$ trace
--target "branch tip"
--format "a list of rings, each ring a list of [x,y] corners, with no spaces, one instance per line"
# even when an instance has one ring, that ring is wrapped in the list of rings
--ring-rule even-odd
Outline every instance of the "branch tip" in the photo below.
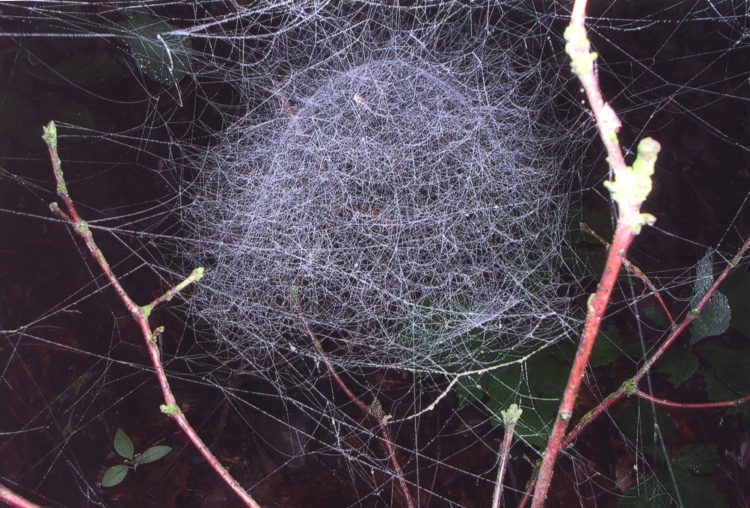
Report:
[[[205,272],[205,268],[203,267],[198,267],[193,270],[193,271],[189,277],[191,283],[192,282],[196,282],[200,280],[203,276]]]
[[[45,142],[50,149],[57,149],[57,135],[56,126],[54,121],[50,121],[46,126],[43,126],[43,133],[42,137]]]
[[[652,225],[656,219],[653,215],[640,212],[640,208],[652,189],[652,177],[654,173],[656,160],[660,149],[660,144],[651,138],[645,138],[638,144],[638,155],[632,166],[615,172],[615,180],[604,182],[605,187],[609,190],[620,210],[621,217],[633,234],[638,234],[643,225]]]
[[[509,406],[507,410],[502,410],[501,413],[504,425],[507,427],[511,427],[515,426],[522,415],[523,411],[518,405],[514,403]]]

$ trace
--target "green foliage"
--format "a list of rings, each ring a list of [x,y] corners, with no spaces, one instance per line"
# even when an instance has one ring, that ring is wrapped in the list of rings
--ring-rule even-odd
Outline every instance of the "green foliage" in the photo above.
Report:
[[[648,454],[653,458],[660,458],[659,449],[654,447],[656,442],[655,436],[657,424],[663,438],[667,440],[672,436],[673,428],[671,419],[667,413],[662,407],[656,406],[652,409],[651,405],[636,399],[635,403],[621,408],[612,414],[619,431],[631,442],[644,444],[644,452]],[[654,445],[649,448],[649,444]]]
[[[654,326],[664,330],[670,327],[670,323],[668,318],[658,305],[646,304],[641,307],[641,313],[645,320],[652,324]]]
[[[103,475],[101,483],[102,487],[113,487],[123,482],[127,475],[130,469],[134,469],[141,465],[156,462],[171,452],[171,447],[162,445],[152,446],[140,454],[134,454],[134,445],[130,437],[119,427],[115,434],[113,445],[115,452],[124,459],[124,464],[118,464],[107,469]]]
[[[672,463],[676,470],[681,471],[688,472],[695,475],[706,475],[711,473],[716,470],[719,460],[717,450],[717,445],[712,443],[704,443],[702,444],[689,444],[682,447]]]
[[[163,445],[157,445],[149,448],[141,454],[137,456],[134,461],[138,464],[146,464],[155,462],[159,460],[171,452],[171,447]]]
[[[191,48],[191,42],[187,37],[170,35],[176,28],[165,21],[146,13],[134,13],[124,26],[129,34],[135,34],[124,39],[129,49],[131,55],[144,75],[156,82],[168,87],[174,86],[182,80],[190,71],[190,63],[189,56]]]
[[[618,503],[618,508],[666,508],[678,505],[676,499],[680,499],[684,508],[722,508],[727,506],[720,491],[716,487],[706,476],[715,471],[719,462],[716,444],[689,444],[682,447],[671,462],[671,474],[666,464],[662,465],[644,480],[632,487]],[[670,491],[676,487],[679,495]]]
[[[110,467],[103,476],[101,483],[102,487],[113,487],[119,484],[124,480],[130,468],[126,465],[121,464]]]
[[[115,435],[114,440],[114,448],[117,453],[122,457],[128,460],[132,460],[134,456],[134,446],[132,441],[126,433],[120,428],[118,428]]]
[[[697,319],[692,323],[690,344],[695,344],[707,337],[720,335],[726,331],[729,326],[731,317],[731,310],[726,296],[717,291],[709,300],[701,311]],[[696,269],[696,278],[691,306],[693,309],[706,294],[714,282],[712,258],[714,253],[709,249],[698,263]]]
[[[748,366],[748,348],[738,350],[718,345],[703,343],[696,348],[696,352],[700,357],[705,365],[700,372],[705,384],[707,394],[710,401],[726,401],[741,397],[750,393],[750,376]],[[745,404],[724,410],[734,413],[738,412],[750,422],[750,404]]]
[[[593,349],[589,362],[592,367],[601,367],[612,364],[618,359],[627,355],[620,332],[614,326],[608,325],[599,335]]]
[[[502,412],[512,404],[530,410],[521,412],[516,429],[516,434],[524,441],[538,449],[545,447],[549,431],[557,413],[562,392],[567,381],[573,349],[562,347],[552,351],[543,351],[534,355],[523,363],[517,363],[493,371],[461,379],[456,388],[460,403],[467,404],[473,401],[481,402],[493,416],[492,421],[494,426],[503,426]]]
[[[698,368],[698,359],[694,353],[690,351],[677,349],[673,346],[656,365],[654,370],[667,376],[668,380],[673,387],[677,388],[691,378]]]

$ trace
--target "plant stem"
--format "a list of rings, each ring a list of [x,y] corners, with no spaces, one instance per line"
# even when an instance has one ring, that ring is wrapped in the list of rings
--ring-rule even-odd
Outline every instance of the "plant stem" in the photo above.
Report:
[[[693,403],[686,403],[673,401],[656,397],[640,390],[636,390],[636,395],[641,398],[662,406],[679,409],[710,409],[734,407],[745,403],[750,402],[750,395],[728,401]]]
[[[501,411],[501,414],[505,428],[504,437],[500,453],[500,459],[493,497],[492,508],[499,508],[502,500],[503,486],[503,482],[506,469],[515,426],[523,411],[515,404],[513,404],[506,410]]]
[[[160,357],[160,353],[156,338],[163,330],[162,326],[153,331],[149,323],[149,317],[155,306],[170,299],[179,291],[191,283],[197,281],[202,274],[202,269],[198,269],[182,282],[148,305],[143,307],[136,304],[122,286],[102,252],[97,245],[87,224],[80,216],[74,203],[69,195],[57,149],[57,133],[55,123],[51,120],[44,130],[44,140],[48,147],[53,171],[57,185],[57,194],[64,203],[67,213],[63,212],[57,203],[51,203],[50,209],[65,220],[81,238],[120,300],[137,323],[145,340],[147,349],[158,379],[164,401],[161,407],[162,412],[172,417],[188,438],[228,486],[241,498],[245,505],[254,508],[260,508],[259,504],[251,497],[208,448],[186,418],[180,408],[172,391]]]
[[[41,508],[40,506],[32,502],[17,494],[4,485],[0,484],[0,501],[2,501],[9,506],[20,508]]]
[[[610,248],[606,265],[597,290],[590,302],[585,325],[553,428],[549,438],[537,480],[532,508],[542,508],[550,485],[554,468],[568,424],[572,415],[575,403],[606,307],[621,266],[623,254],[632,242],[634,235],[628,226],[618,221],[615,237]]]
[[[713,296],[727,277],[737,266],[750,249],[750,237],[749,235],[736,254],[717,278],[703,297],[678,325],[674,326],[668,337],[638,371],[633,377],[626,381],[614,392],[609,395],[600,403],[581,418],[576,426],[566,435],[561,444],[561,448],[565,448],[571,445],[588,426],[613,405],[624,397],[631,395],[637,395],[657,403],[663,402],[669,406],[670,401],[655,398],[638,389],[638,385],[656,362],[699,315],[703,308]],[[743,403],[750,402],[750,395],[731,401],[692,404],[672,403],[679,404],[679,408],[692,409],[701,407],[705,409],[724,407],[732,407]],[[536,482],[531,480],[520,505],[522,507],[527,506],[531,498],[531,494]]]
[[[597,55],[590,51],[590,43],[584,26],[586,0],[575,0],[570,22],[565,32],[566,50],[571,58],[571,67],[581,83],[593,112],[600,135],[607,152],[609,164],[614,175],[614,180],[605,183],[618,207],[617,224],[605,267],[596,291],[589,300],[586,320],[577,351],[563,395],[559,410],[545,450],[534,493],[532,508],[540,508],[544,505],[554,472],[554,468],[574,407],[591,353],[615,283],[627,250],[643,225],[652,223],[655,219],[650,215],[641,213],[640,208],[651,189],[651,181],[656,157],[660,148],[657,142],[648,138],[641,141],[638,146],[638,157],[631,168],[626,165],[619,142],[618,133],[621,123],[613,109],[604,101],[593,64]]]
[[[369,415],[376,421],[390,462],[395,472],[403,498],[407,508],[415,508],[414,503],[400,464],[387,428],[387,421],[377,398],[369,406],[357,397],[351,390],[337,372],[329,360],[319,341],[315,336],[306,320],[300,316],[307,335],[316,351],[320,356],[328,371],[338,386],[347,396],[365,415]]]

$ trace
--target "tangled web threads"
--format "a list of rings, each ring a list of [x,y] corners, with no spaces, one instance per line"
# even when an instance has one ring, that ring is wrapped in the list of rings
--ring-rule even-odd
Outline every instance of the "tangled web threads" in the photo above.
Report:
[[[237,123],[227,141],[205,163],[189,220],[202,240],[191,253],[197,263],[212,262],[204,284],[192,301],[195,314],[207,319],[234,348],[245,356],[267,355],[280,349],[313,352],[302,338],[307,324],[322,338],[335,338],[332,359],[341,366],[388,366],[423,372],[462,368],[487,356],[517,350],[519,346],[548,341],[566,301],[559,296],[559,255],[566,200],[554,194],[558,173],[553,159],[545,156],[527,112],[507,83],[497,82],[492,89],[474,86],[481,66],[452,73],[444,64],[410,57],[388,55],[356,64],[316,79],[307,96],[296,98],[278,95],[275,116],[255,127],[257,120]]]

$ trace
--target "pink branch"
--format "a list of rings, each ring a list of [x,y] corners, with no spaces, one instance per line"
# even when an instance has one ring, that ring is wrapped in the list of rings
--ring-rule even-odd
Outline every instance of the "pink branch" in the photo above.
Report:
[[[22,497],[3,485],[0,484],[0,501],[2,501],[9,506],[20,508],[41,508],[40,506]]]
[[[728,401],[695,403],[685,403],[672,401],[656,397],[640,390],[636,390],[636,395],[653,403],[667,407],[678,409],[710,409],[734,407],[750,402],[750,395],[745,396],[740,398]]]
[[[542,507],[550,485],[556,460],[570,419],[585,372],[611,293],[622,263],[622,258],[633,240],[634,234],[629,227],[619,221],[605,267],[596,292],[589,301],[587,317],[576,355],[564,392],[560,408],[547,444],[542,465],[539,472],[532,507],[537,508]]]
[[[593,112],[600,135],[607,152],[609,163],[615,178],[606,184],[618,206],[618,216],[616,229],[605,267],[596,291],[589,300],[586,320],[577,351],[563,395],[559,410],[544,452],[532,503],[532,508],[540,508],[544,505],[553,475],[555,466],[599,329],[615,283],[628,249],[642,225],[653,221],[653,217],[640,213],[640,207],[650,190],[654,162],[660,147],[656,141],[645,139],[639,143],[638,156],[631,169],[626,165],[617,135],[621,122],[612,108],[604,101],[593,66],[596,54],[591,52],[584,22],[586,0],[575,0],[569,26],[565,31],[566,49],[571,58],[571,66],[581,83]]]
[[[86,246],[121,301],[137,323],[146,342],[147,349],[158,379],[165,404],[161,406],[161,411],[172,417],[198,450],[227,485],[241,498],[245,505],[254,508],[260,508],[259,504],[250,496],[208,448],[190,424],[180,409],[171,388],[161,360],[157,338],[163,330],[163,326],[152,331],[149,321],[149,316],[157,304],[170,299],[181,289],[202,277],[202,269],[198,269],[182,282],[147,306],[141,307],[132,300],[120,283],[103,254],[96,244],[90,229],[86,222],[82,219],[69,195],[57,149],[57,135],[55,123],[51,121],[45,128],[43,137],[48,147],[54,175],[56,180],[58,195],[66,207],[67,215],[55,202],[50,205],[51,210],[65,220],[83,240]]]
[[[415,508],[413,500],[395,451],[391,438],[387,429],[385,416],[377,398],[373,402],[370,406],[361,401],[349,388],[337,372],[326,356],[321,344],[315,336],[304,318],[300,317],[306,332],[314,348],[321,358],[330,374],[338,386],[347,396],[364,414],[372,417],[377,423],[381,437],[386,448],[386,452],[397,477],[404,500],[408,508]]]
[[[641,379],[694,319],[732,269],[737,266],[750,245],[750,237],[709,291],[678,326],[674,326],[668,338],[632,378],[581,419],[578,425],[566,437],[565,434],[592,349],[615,281],[629,247],[642,225],[654,219],[640,212],[640,206],[650,190],[650,174],[653,170],[653,161],[659,149],[659,144],[652,140],[643,140],[639,145],[639,157],[630,169],[625,165],[617,134],[621,123],[613,109],[604,101],[593,64],[597,54],[591,52],[585,25],[586,0],[575,0],[569,25],[565,32],[566,49],[572,60],[571,65],[585,92],[596,121],[615,180],[606,184],[618,206],[618,216],[615,236],[609,251],[606,265],[596,292],[590,299],[586,321],[578,349],[557,417],[550,435],[536,482],[532,481],[520,506],[526,506],[530,499],[531,486],[536,483],[532,503],[533,508],[542,508],[549,490],[555,463],[561,448],[570,445],[584,428],[623,396],[636,394]],[[649,156],[648,166],[639,161],[642,149]],[[660,300],[665,312],[667,306]]]

